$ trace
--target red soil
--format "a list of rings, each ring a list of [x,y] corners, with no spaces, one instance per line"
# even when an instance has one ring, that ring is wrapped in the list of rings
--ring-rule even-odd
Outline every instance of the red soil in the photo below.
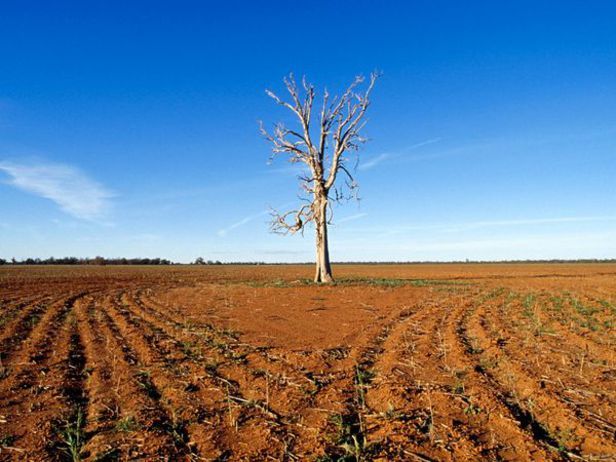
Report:
[[[532,460],[616,460],[616,369],[614,325],[616,313],[616,265],[485,265],[456,265],[342,266],[334,268],[338,284],[320,287],[306,282],[313,270],[309,266],[137,267],[5,267],[0,270],[0,460],[213,460],[415,460],[419,461]]]

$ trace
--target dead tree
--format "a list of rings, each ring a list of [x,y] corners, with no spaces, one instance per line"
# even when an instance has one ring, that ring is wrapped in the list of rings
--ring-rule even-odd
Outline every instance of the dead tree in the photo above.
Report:
[[[316,267],[315,282],[333,282],[328,245],[328,227],[333,217],[332,204],[356,197],[357,184],[351,172],[354,168],[348,164],[354,159],[357,166],[357,152],[360,146],[368,140],[360,134],[366,122],[364,118],[370,102],[369,97],[379,74],[373,72],[365,86],[365,77],[358,76],[341,96],[330,97],[328,91],[324,90],[320,113],[313,113],[315,98],[315,87],[304,78],[300,89],[292,74],[283,80],[290,97],[287,102],[268,89],[266,93],[280,105],[290,110],[297,122],[298,128],[289,128],[282,123],[276,124],[271,132],[267,131],[261,122],[261,132],[272,145],[272,156],[283,155],[293,164],[303,163],[305,173],[299,176],[303,205],[296,209],[282,213],[272,211],[271,231],[284,234],[302,232],[309,223],[314,223],[316,234]]]

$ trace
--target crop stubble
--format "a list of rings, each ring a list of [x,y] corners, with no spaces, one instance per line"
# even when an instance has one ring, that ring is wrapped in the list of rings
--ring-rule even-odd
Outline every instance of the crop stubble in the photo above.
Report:
[[[310,266],[140,267],[14,267],[0,268],[0,460],[446,460],[616,460],[616,405],[614,329],[616,310],[616,265],[485,265],[422,265],[340,266],[335,269],[340,282],[332,286],[315,286],[308,282]]]

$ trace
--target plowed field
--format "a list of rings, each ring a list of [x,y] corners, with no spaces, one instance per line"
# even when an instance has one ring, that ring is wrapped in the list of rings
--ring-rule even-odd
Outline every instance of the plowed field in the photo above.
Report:
[[[510,265],[468,265],[335,266],[336,285],[318,287],[308,282],[313,270],[310,266],[114,267],[2,267],[0,273],[0,460],[54,461],[59,460],[109,461],[116,460],[232,461],[299,460],[517,461],[616,460],[616,265]]]

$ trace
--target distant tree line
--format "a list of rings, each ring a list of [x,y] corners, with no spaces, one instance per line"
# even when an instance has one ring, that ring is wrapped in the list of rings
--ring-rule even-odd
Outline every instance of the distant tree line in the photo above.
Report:
[[[608,258],[604,259],[552,259],[534,260],[530,259],[524,260],[467,260],[435,261],[369,261],[337,261],[332,263],[338,265],[405,265],[409,264],[418,265],[435,265],[458,264],[524,264],[575,263],[616,263],[616,258]],[[201,256],[190,264],[197,265],[253,265],[257,266],[262,265],[314,265],[314,262],[274,262],[252,261],[229,261],[225,262],[208,260],[206,262]]]
[[[195,259],[195,261],[191,264],[198,265],[220,265],[224,264],[220,261],[216,260],[216,261],[209,260],[205,261],[203,257],[199,257]]]
[[[88,258],[66,257],[60,258],[50,257],[46,259],[36,258],[29,258],[21,260],[12,259],[8,261],[4,259],[0,259],[0,265],[8,264],[17,265],[170,265],[174,263],[169,260],[158,258],[106,258],[98,256],[93,258]]]
[[[68,257],[58,258],[50,257],[46,259],[36,258],[30,258],[19,260],[14,259],[8,260],[0,258],[0,265],[127,265],[175,265],[179,264],[166,259],[156,258],[106,258],[98,256],[93,258],[86,258]],[[539,264],[562,263],[616,263],[616,259],[553,259],[549,260],[509,260],[487,261],[476,260],[452,261],[355,261],[333,262],[338,265],[385,265],[426,264],[434,265],[449,264]],[[206,260],[202,257],[199,257],[189,264],[194,265],[252,265],[256,266],[263,265],[313,265],[313,262],[277,262],[273,263],[269,262],[252,261],[222,262],[218,260]]]
[[[410,264],[415,265],[436,265],[459,264],[539,264],[562,263],[572,264],[575,263],[616,263],[616,258],[611,259],[607,258],[605,259],[574,259],[514,260],[462,260],[440,261],[340,261],[334,261],[333,264],[340,265],[406,265]],[[265,265],[286,265],[290,266],[297,265],[314,265],[314,262],[274,262],[252,261],[230,261],[224,262],[208,260],[206,261],[200,257],[190,264],[197,265],[252,265],[256,266]]]

